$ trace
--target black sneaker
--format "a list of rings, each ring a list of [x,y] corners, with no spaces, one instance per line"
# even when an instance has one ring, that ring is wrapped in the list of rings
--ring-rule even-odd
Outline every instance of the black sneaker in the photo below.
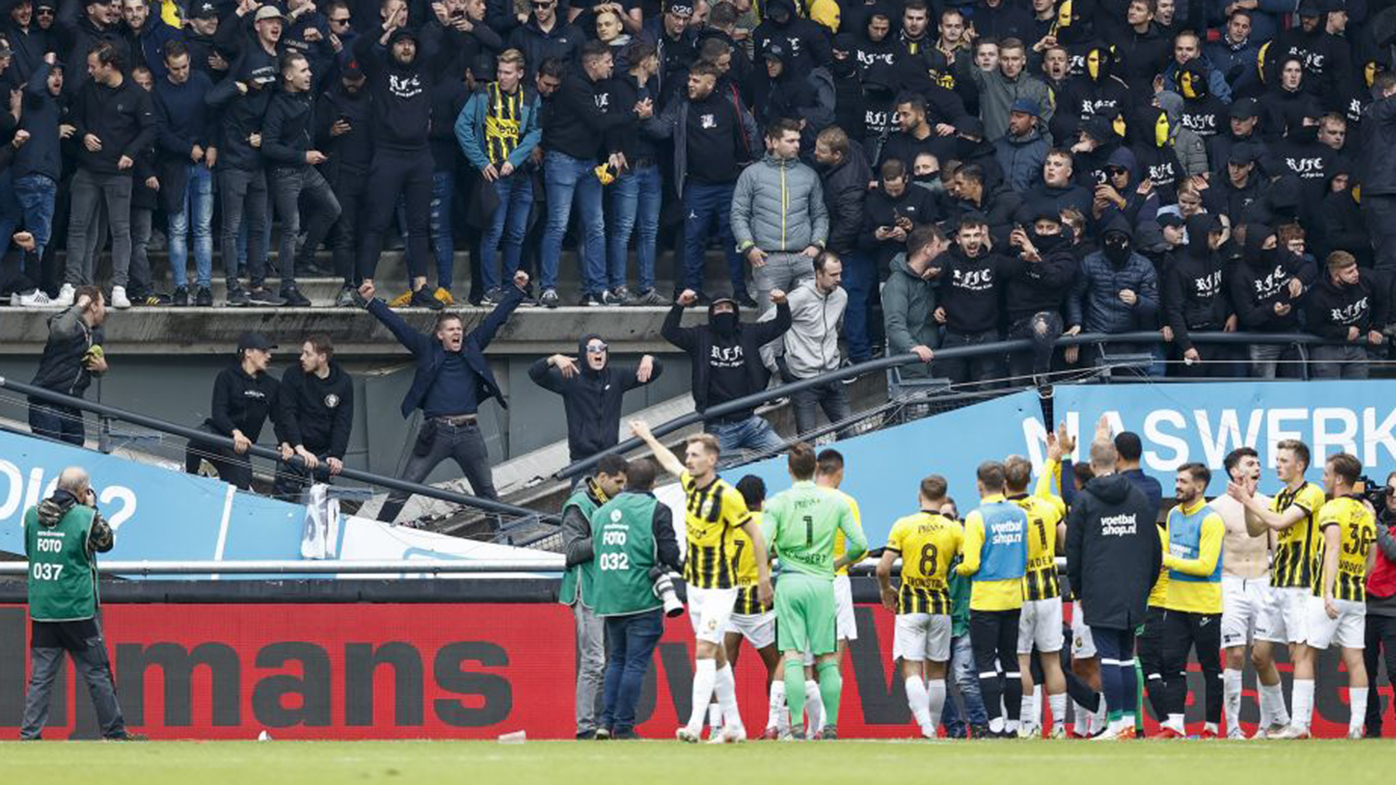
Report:
[[[357,300],[358,294],[357,289],[351,285],[345,284],[341,289],[336,299],[335,304],[336,307],[359,307]]]
[[[759,307],[757,302],[746,291],[740,291],[734,298],[740,307],[750,309],[756,309]]]
[[[493,307],[501,304],[504,300],[505,295],[501,287],[493,287],[484,294],[480,301],[480,305],[486,307]]]
[[[311,301],[299,292],[298,288],[293,285],[281,289],[281,297],[284,299],[283,306],[288,307],[309,307],[312,305]]]
[[[247,291],[236,285],[229,289],[227,296],[227,305],[231,307],[245,307],[251,304],[250,297]]]
[[[144,734],[124,732],[122,734],[105,738],[106,741],[139,742],[148,741],[148,736]]]
[[[539,300],[539,304],[547,308],[554,309],[560,306],[560,299],[558,294],[555,289],[550,288],[543,291]]]
[[[186,307],[189,303],[189,294],[186,286],[178,286],[174,291],[171,300],[171,304],[178,307]]]
[[[986,724],[974,724],[969,727],[969,734],[970,738],[975,739],[990,738],[992,733]]]
[[[633,297],[625,304],[629,306],[640,307],[661,307],[670,305],[671,301],[666,299],[653,288],[650,288]]]
[[[283,299],[275,295],[263,286],[256,286],[247,293],[248,304],[255,306],[267,306],[278,307],[283,304]]]
[[[407,307],[422,308],[427,308],[433,310],[440,310],[444,307],[444,303],[437,299],[427,287],[424,286],[413,292]]]
[[[621,286],[612,290],[604,292],[601,297],[602,304],[609,306],[622,306],[627,305],[634,299],[630,292],[626,286]]]
[[[210,287],[199,287],[196,293],[195,300],[196,307],[212,307],[213,303],[213,296]]]
[[[585,293],[578,304],[585,307],[600,306],[606,304],[604,301],[604,295],[595,295],[591,293]]]

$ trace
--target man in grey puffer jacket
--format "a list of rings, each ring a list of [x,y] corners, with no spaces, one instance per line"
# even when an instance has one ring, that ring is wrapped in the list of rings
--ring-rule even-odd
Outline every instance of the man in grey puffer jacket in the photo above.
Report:
[[[813,169],[799,161],[800,127],[796,120],[782,119],[770,124],[766,134],[767,153],[762,160],[746,168],[738,178],[732,200],[731,227],[739,250],[752,265],[757,297],[763,315],[773,307],[769,294],[773,290],[791,291],[802,281],[814,276],[813,260],[823,248],[827,237],[829,222],[819,177]]]

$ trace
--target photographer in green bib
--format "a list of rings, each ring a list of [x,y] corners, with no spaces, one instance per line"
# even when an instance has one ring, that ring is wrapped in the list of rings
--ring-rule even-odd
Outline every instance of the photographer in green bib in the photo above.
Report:
[[[646,673],[663,630],[667,594],[670,606],[682,613],[667,572],[681,570],[681,557],[669,506],[659,502],[651,492],[657,470],[653,459],[646,458],[628,463],[625,490],[591,514],[591,528],[595,568],[592,586],[593,611],[605,620],[607,660],[603,691],[605,707],[596,732],[596,738],[638,739],[634,729],[636,706]]]
[[[72,657],[79,677],[87,683],[103,737],[121,741],[138,738],[128,734],[115,694],[112,673],[98,618],[99,603],[96,553],[110,551],[114,544],[113,531],[96,509],[96,494],[84,469],[70,466],[62,471],[53,495],[25,512],[25,549],[28,560],[28,599],[31,622],[31,671],[20,735],[23,740],[39,740],[48,716],[53,683],[67,653]]]

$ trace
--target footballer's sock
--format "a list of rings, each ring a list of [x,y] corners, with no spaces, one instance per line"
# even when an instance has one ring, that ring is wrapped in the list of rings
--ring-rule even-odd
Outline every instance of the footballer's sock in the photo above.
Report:
[[[804,683],[805,706],[809,714],[809,728],[811,733],[816,732],[823,729],[825,722],[825,708],[821,696],[819,682],[814,679],[806,679]],[[792,707],[792,718],[796,716]]]
[[[1182,713],[1171,713],[1167,715],[1167,721],[1162,725],[1186,736],[1185,723],[1185,715]]]
[[[716,678],[716,661],[712,659],[698,659],[695,664],[695,669],[692,693],[692,712],[687,725],[687,730],[696,736],[701,734],[704,720],[712,697]]]
[[[1025,724],[1037,726],[1041,725],[1043,713],[1043,701],[1045,692],[1042,684],[1039,683],[1034,686],[1031,705],[1026,709],[1021,718]]]
[[[1139,704],[1139,673],[1136,666],[1136,660],[1132,658],[1121,663],[1120,668],[1120,679],[1123,696],[1122,710],[1124,715],[1132,720],[1136,715]]]
[[[1268,703],[1270,724],[1265,727],[1272,725],[1289,725],[1290,719],[1284,700],[1282,683],[1277,681],[1274,685],[1259,684],[1259,690],[1264,700]]]
[[[1074,702],[1073,723],[1073,730],[1078,737],[1083,737],[1089,735],[1090,719],[1091,711],[1081,704]]]
[[[904,681],[908,704],[918,725],[924,733],[932,728],[930,712],[930,699],[928,694],[927,685],[920,675],[907,677]]]
[[[1307,729],[1311,727],[1315,683],[1313,679],[1294,679],[1292,691],[1293,699],[1293,715],[1291,719],[1291,724],[1297,727]]]
[[[722,729],[723,715],[722,709],[718,703],[710,703],[708,707],[707,718],[708,716],[708,725],[714,734]]]
[[[929,728],[932,735],[937,735],[942,713],[947,699],[947,682],[943,679],[934,679],[929,681],[927,685],[930,723]]]
[[[772,681],[769,692],[768,715],[767,728],[779,728],[784,717],[783,713],[785,708],[785,684],[783,679],[777,679]]]
[[[790,718],[792,730],[804,731],[803,716],[806,700],[804,668],[803,663],[793,658],[786,662],[784,683],[785,687],[785,697],[790,713]]]
[[[839,712],[843,682],[838,661],[831,659],[817,663],[816,668],[818,677],[819,691],[822,702],[823,721],[821,727],[826,724],[837,725],[839,717]]]
[[[1223,671],[1225,720],[1228,738],[1239,729],[1240,709],[1242,693],[1243,671],[1228,668]]]
[[[1350,714],[1349,733],[1358,732],[1363,729],[1369,696],[1369,687],[1355,687],[1349,689]]]
[[[1034,696],[1030,694],[1026,694],[1021,698],[1020,713],[1020,720],[1023,725],[1029,727],[1033,725],[1035,716],[1033,712],[1034,706]]]
[[[1048,696],[1049,709],[1052,717],[1052,727],[1055,729],[1064,727],[1066,714],[1066,707],[1067,697],[1064,692],[1059,694],[1052,694]]]
[[[744,724],[741,718],[735,691],[735,680],[733,670],[729,664],[718,670],[716,674],[715,690],[721,710],[721,717],[727,726],[735,729],[744,731]]]

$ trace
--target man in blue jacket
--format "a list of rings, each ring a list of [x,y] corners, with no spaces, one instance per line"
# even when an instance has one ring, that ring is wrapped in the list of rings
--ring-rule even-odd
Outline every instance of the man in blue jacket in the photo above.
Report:
[[[478,426],[478,407],[492,397],[507,409],[507,404],[485,357],[485,349],[523,299],[529,280],[527,273],[518,270],[513,277],[514,287],[480,326],[466,335],[459,314],[445,312],[438,318],[433,336],[416,331],[375,295],[375,286],[366,278],[359,291],[368,309],[414,357],[417,365],[413,381],[400,407],[404,419],[420,407],[424,416],[401,480],[420,484],[446,457],[456,460],[476,496],[496,500],[486,444]],[[379,519],[392,523],[408,499],[408,493],[392,492],[380,512]]]

